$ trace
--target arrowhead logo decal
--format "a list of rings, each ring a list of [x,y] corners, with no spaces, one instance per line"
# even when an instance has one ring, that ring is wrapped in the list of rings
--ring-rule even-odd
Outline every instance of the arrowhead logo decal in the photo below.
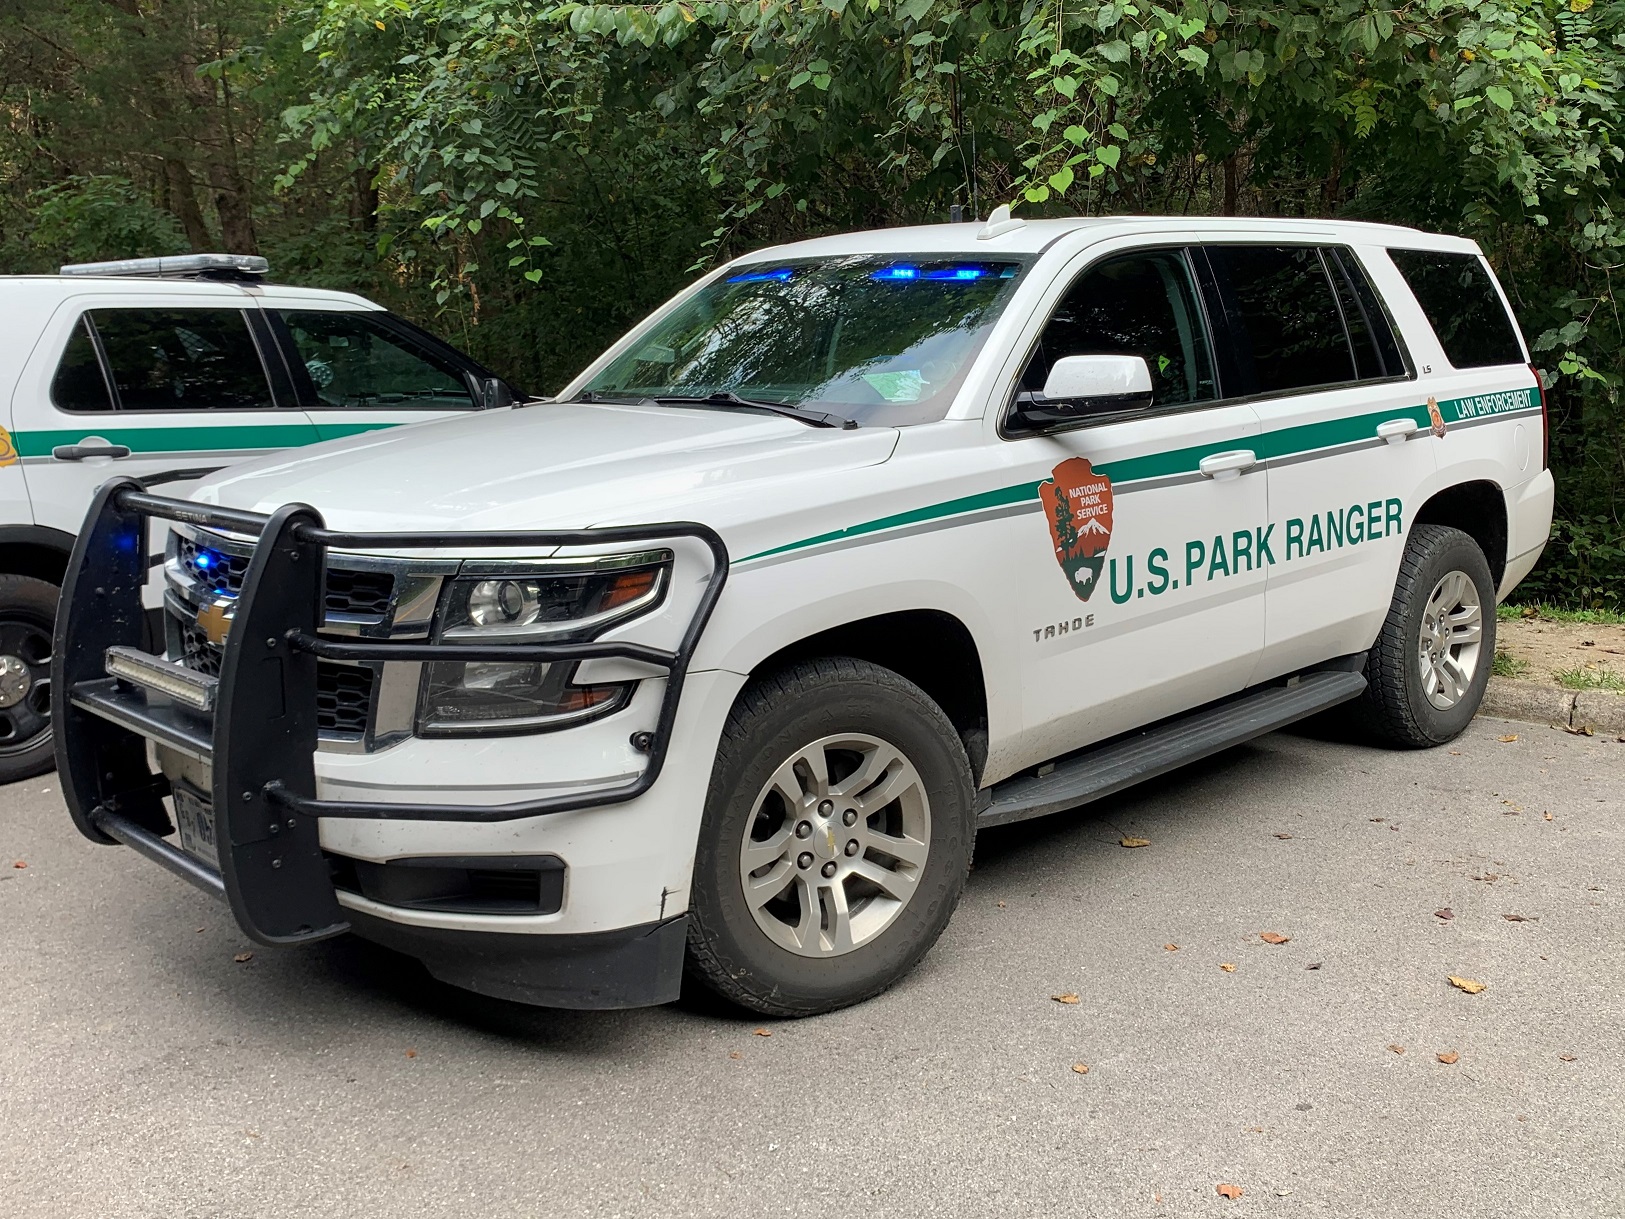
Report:
[[[1054,547],[1055,556],[1076,596],[1083,601],[1089,600],[1102,572],[1113,526],[1113,495],[1110,478],[1093,470],[1089,459],[1069,458],[1055,467],[1050,480],[1040,484],[1039,489]]]

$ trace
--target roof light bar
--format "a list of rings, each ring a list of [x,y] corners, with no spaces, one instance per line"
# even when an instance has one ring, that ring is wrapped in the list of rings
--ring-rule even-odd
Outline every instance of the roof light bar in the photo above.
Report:
[[[59,267],[59,275],[80,277],[167,277],[182,276],[235,278],[258,277],[268,273],[268,261],[260,256],[214,253],[204,253],[65,265]]]

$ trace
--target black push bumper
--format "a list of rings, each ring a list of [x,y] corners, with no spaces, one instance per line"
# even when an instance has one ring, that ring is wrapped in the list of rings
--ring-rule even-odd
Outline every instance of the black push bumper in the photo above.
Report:
[[[340,907],[318,837],[319,817],[494,822],[624,802],[649,790],[661,772],[689,662],[725,582],[729,558],[721,540],[709,527],[688,522],[547,532],[357,534],[328,530],[315,509],[295,503],[265,515],[157,497],[132,479],[103,486],[79,537],[65,579],[53,653],[52,704],[57,761],[70,814],[81,833],[95,842],[124,844],[227,902],[245,932],[263,944],[302,942],[342,933],[355,921]],[[348,802],[316,798],[317,658],[357,661],[632,659],[667,670],[667,681],[645,768],[635,782],[592,794],[491,805]],[[521,549],[642,544],[687,537],[707,547],[713,563],[697,607],[675,652],[624,641],[505,646],[470,646],[418,641],[355,641],[321,636],[327,552],[501,547]],[[217,680],[170,673],[173,696],[143,682],[109,675],[111,648],[128,668],[164,661],[135,654],[143,642],[142,588],[148,575],[148,516],[258,539],[234,607]],[[147,765],[148,740],[209,764],[219,871],[168,840],[175,829],[163,801],[170,784]],[[674,933],[638,928],[623,933],[642,948],[610,957],[648,964],[651,934],[664,946]],[[508,957],[535,937],[498,933]],[[550,1002],[563,1002],[564,987],[531,987]],[[383,919],[355,929],[384,940]],[[413,931],[420,949],[435,939]]]

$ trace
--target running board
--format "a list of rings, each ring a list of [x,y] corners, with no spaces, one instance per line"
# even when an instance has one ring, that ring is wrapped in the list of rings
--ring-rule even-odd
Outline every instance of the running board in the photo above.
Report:
[[[1360,672],[1324,671],[1305,674],[1286,685],[1265,688],[1216,706],[1210,706],[1104,744],[1056,763],[1053,769],[1040,775],[1028,774],[1003,781],[990,789],[991,802],[978,817],[978,827],[1005,824],[1046,815],[1100,799],[1143,781],[1240,744],[1359,696],[1367,686]]]

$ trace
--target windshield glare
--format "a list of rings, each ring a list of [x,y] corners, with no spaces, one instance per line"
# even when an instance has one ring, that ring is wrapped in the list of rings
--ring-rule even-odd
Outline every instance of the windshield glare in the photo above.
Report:
[[[897,426],[941,419],[1025,266],[1024,260],[847,257],[740,267],[687,299],[592,379],[584,389],[608,397],[700,397],[720,393],[833,413],[867,424]]]

